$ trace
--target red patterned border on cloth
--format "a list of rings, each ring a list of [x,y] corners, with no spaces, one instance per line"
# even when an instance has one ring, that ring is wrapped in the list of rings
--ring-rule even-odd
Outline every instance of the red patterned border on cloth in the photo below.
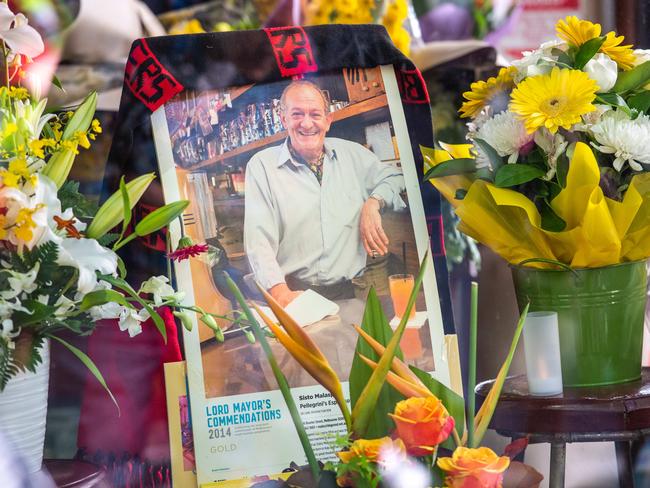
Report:
[[[138,39],[133,45],[126,64],[125,73],[125,82],[133,94],[147,106],[152,112],[184,89],[183,85],[163,66],[153,53],[144,39]]]
[[[280,73],[283,77],[298,76],[310,72],[314,72],[318,70],[312,51],[309,39],[302,27],[296,26],[291,27],[286,27],[268,28],[264,29],[268,37],[272,47]]]
[[[395,70],[400,93],[403,102],[409,104],[428,104],[430,101],[429,95],[424,80],[420,71],[417,68],[413,70]]]

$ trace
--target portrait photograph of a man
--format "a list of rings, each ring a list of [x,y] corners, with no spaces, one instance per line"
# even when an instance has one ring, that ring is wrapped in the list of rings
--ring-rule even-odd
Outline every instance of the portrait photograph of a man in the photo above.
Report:
[[[183,220],[183,232],[195,241],[210,245],[210,253],[190,260],[191,283],[178,283],[192,288],[195,304],[212,313],[233,318],[239,316],[237,303],[225,283],[222,271],[227,271],[248,299],[263,307],[265,303],[257,286],[265,290],[294,317],[320,347],[342,380],[347,380],[358,335],[352,326],[362,321],[366,298],[371,288],[377,293],[391,326],[396,327],[402,317],[425,249],[418,249],[396,131],[382,71],[378,68],[356,68],[271,83],[183,94],[164,105],[171,152],[170,157],[180,196],[191,201]],[[260,346],[249,342],[245,327],[225,319],[218,321],[226,340],[217,341],[212,330],[198,322],[206,399],[278,389]],[[401,344],[405,360],[428,372],[435,369],[425,288],[419,294]],[[298,365],[274,338],[268,339],[291,388],[317,385],[316,381]]]

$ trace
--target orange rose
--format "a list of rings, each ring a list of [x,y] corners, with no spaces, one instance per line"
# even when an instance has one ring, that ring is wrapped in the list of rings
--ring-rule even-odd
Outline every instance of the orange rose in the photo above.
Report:
[[[414,456],[422,456],[431,454],[437,445],[446,440],[454,427],[454,419],[449,414],[440,400],[434,396],[429,397],[412,397],[397,403],[393,414],[389,414],[395,422],[398,436],[403,440],[408,453]]]
[[[404,444],[400,439],[394,440],[389,437],[382,438],[369,440],[361,439],[354,441],[347,451],[338,452],[337,455],[343,463],[349,463],[352,459],[357,458],[362,456],[366,458],[371,462],[380,463],[387,457],[393,458],[393,456],[403,459],[407,458]]]
[[[354,441],[349,450],[338,452],[337,455],[343,463],[349,463],[356,458],[363,457],[382,466],[388,463],[402,462],[406,460],[406,452],[404,444],[400,439],[393,440],[389,437],[369,440],[361,439]],[[337,477],[337,485],[343,487],[351,487],[356,485],[353,474],[348,473],[343,476]]]
[[[437,463],[438,467],[446,473],[445,480],[445,487],[452,488],[502,488],[503,472],[509,467],[510,459],[506,456],[497,456],[491,449],[484,447],[473,449],[459,446],[453,453],[452,457],[438,458]]]

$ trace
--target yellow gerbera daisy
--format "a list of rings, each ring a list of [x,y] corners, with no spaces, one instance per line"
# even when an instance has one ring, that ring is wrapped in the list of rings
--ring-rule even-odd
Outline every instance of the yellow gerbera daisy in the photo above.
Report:
[[[581,116],[596,109],[592,103],[595,98],[598,85],[585,73],[579,70],[561,69],[555,66],[549,74],[530,77],[521,82],[512,92],[509,109],[524,121],[527,132],[531,133],[541,127],[546,127],[551,133],[555,133],[561,127],[568,129],[574,124],[581,120]]]
[[[624,40],[624,36],[616,36],[614,32],[609,32],[606,36],[605,40],[600,49],[599,52],[604,53],[616,62],[619,67],[624,70],[628,70],[634,67],[634,63],[636,58],[631,45],[621,45]]]
[[[467,101],[463,103],[459,111],[462,117],[474,117],[480,113],[483,108],[489,105],[492,99],[496,96],[504,93],[514,87],[514,82],[513,78],[517,71],[514,67],[501,68],[501,69],[496,77],[491,77],[484,81],[478,81],[471,84],[470,90],[462,94]]]
[[[581,20],[574,16],[569,16],[563,20],[559,20],[556,26],[556,31],[559,37],[574,46],[578,47],[590,40],[601,35],[601,25],[585,20]],[[621,45],[624,41],[624,36],[617,36],[613,31],[606,34],[604,42],[598,52],[605,54],[615,61],[620,68],[624,70],[628,70],[632,68],[634,64],[635,58],[631,45]]]
[[[574,46],[580,46],[591,39],[600,36],[601,32],[601,24],[595,24],[589,21],[579,19],[575,16],[569,16],[563,20],[559,20],[556,25],[556,32],[561,39]]]

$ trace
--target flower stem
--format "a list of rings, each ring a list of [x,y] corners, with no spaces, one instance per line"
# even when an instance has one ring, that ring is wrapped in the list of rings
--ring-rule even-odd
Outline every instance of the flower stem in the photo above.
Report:
[[[261,328],[253,315],[251,310],[241,292],[235,283],[225,270],[223,273],[227,281],[228,286],[239,304],[242,308],[251,325],[253,332],[260,344],[265,354],[274,374],[292,419],[299,438],[311,469],[312,475],[315,483],[318,483],[320,469],[294,400],[291,394],[291,390],[286,378],[282,372],[271,349]]]
[[[478,282],[471,282],[470,330],[469,339],[469,358],[468,381],[467,393],[468,399],[467,415],[468,431],[468,446],[471,448],[475,447],[474,442],[475,401],[476,371],[477,337],[477,320],[478,298]]]

